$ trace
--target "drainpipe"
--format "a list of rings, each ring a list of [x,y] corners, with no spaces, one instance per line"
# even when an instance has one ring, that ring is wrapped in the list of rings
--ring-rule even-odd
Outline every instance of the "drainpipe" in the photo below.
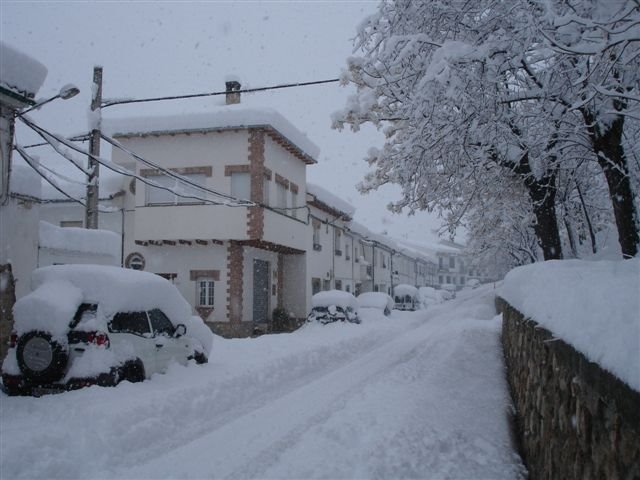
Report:
[[[120,209],[121,215],[121,267],[124,267],[124,256],[125,234],[125,211],[124,207]]]
[[[390,279],[391,292],[393,295],[394,287],[394,282],[393,275],[394,277],[393,262],[393,257],[395,252],[396,254],[395,250],[392,250],[390,254],[390,274],[391,272]]]
[[[375,243],[372,243],[372,291],[375,292],[375,268],[376,264],[375,247]]]
[[[332,243],[333,247],[331,254],[332,261],[331,276],[331,280],[333,284],[333,289],[335,289],[335,267],[336,245],[336,226],[332,224],[332,231],[333,239]]]

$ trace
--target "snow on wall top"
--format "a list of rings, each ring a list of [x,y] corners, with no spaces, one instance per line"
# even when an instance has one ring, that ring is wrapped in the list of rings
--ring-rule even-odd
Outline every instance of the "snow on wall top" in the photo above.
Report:
[[[517,268],[508,273],[498,294],[523,314],[532,319],[581,352],[590,360],[608,370],[635,389],[640,391],[640,293],[640,258],[621,261],[587,261],[571,260],[542,262]]]
[[[107,255],[112,257],[118,259],[120,255],[120,248],[121,240],[118,234],[111,231],[68,227],[62,228],[40,220],[39,227],[39,247],[58,250],[79,252],[100,255]]]
[[[318,200],[328,206],[351,217],[353,216],[355,209],[353,206],[344,200],[321,187],[315,184],[307,182],[307,192],[314,196]]]
[[[4,42],[0,41],[0,86],[25,97],[33,99],[44,82],[47,74],[47,68],[41,63]]]
[[[264,126],[271,126],[308,156],[316,162],[321,150],[309,138],[275,110],[267,108],[249,108],[240,104],[218,107],[212,112],[203,113],[181,114],[166,116],[108,119],[103,119],[102,130],[112,136],[138,135],[169,132],[212,130],[231,128],[244,128]]]

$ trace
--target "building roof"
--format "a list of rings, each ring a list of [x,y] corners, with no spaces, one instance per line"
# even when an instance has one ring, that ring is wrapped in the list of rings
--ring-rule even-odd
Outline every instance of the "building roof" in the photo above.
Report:
[[[216,131],[234,129],[265,128],[272,137],[308,164],[316,164],[320,150],[309,138],[275,110],[267,108],[252,108],[239,104],[219,107],[210,112],[159,116],[103,119],[102,130],[109,135],[117,137],[125,137]]]
[[[34,98],[40,88],[44,82],[47,74],[47,69],[43,64],[24,53],[18,50],[4,42],[0,41],[0,93],[14,101],[19,102],[15,106],[19,108],[29,104],[34,104]]]
[[[352,205],[322,187],[312,183],[307,182],[307,193],[314,197],[310,204],[337,217],[341,217],[349,221],[353,216],[355,209]]]

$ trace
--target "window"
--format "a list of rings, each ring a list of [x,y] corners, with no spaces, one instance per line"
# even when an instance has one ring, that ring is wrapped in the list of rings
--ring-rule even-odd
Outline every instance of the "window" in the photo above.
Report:
[[[379,290],[379,288],[377,284],[375,285],[374,286],[374,292],[378,292]]]
[[[439,284],[443,284],[444,283],[443,280],[443,276],[441,275],[439,276],[438,277],[439,281],[438,282]]]
[[[338,290],[342,290],[342,280],[335,280],[335,289]]]
[[[147,313],[143,311],[144,312],[135,312],[117,313],[109,324],[109,331],[115,333],[130,333],[140,335],[146,335],[150,334],[149,322],[148,320]]]
[[[314,295],[319,292],[321,291],[321,279],[319,278],[312,278],[312,295]]]
[[[77,228],[82,228],[83,226],[83,221],[81,220],[69,220],[67,221],[61,221],[60,223],[60,227],[66,228],[70,227]]]
[[[350,293],[351,291],[351,286],[350,284],[346,284],[345,289],[346,292]]]
[[[150,178],[153,182],[169,189],[158,188],[151,186],[146,186],[146,205],[165,205],[188,204],[201,204],[204,202],[196,198],[190,198],[191,196],[196,197],[203,197],[204,193],[196,187],[188,184],[173,177],[163,175],[158,176],[154,176]],[[182,176],[194,184],[204,186],[206,181],[206,174],[202,173],[196,174],[183,174]],[[175,192],[183,196],[178,196]]]
[[[320,236],[320,230],[321,226],[319,221],[314,219],[313,219],[312,223],[313,229],[313,249],[317,251],[321,251]]]
[[[149,317],[153,334],[156,335],[161,334],[159,335],[174,336],[175,328],[171,322],[161,310],[157,309],[152,309],[154,310],[149,311]]]
[[[326,291],[330,290],[331,289],[330,284],[330,280],[326,279],[324,279],[323,282],[323,290]]]
[[[214,287],[215,283],[213,279],[209,278],[199,278],[196,280],[197,284],[197,292],[198,306],[209,307],[214,307]]]
[[[335,250],[335,254],[336,256],[340,256],[342,255],[342,251],[341,247],[342,243],[342,231],[339,229],[334,227],[334,234]]]
[[[295,218],[298,218],[298,211],[296,208],[298,205],[298,196],[297,192],[291,191],[291,205],[292,209],[291,212],[291,216]]]
[[[276,185],[277,202],[277,206],[280,208],[286,209],[287,207],[287,189],[285,185],[281,183],[277,182]],[[285,214],[285,211],[281,212]]]
[[[263,201],[264,205],[269,206],[270,204],[270,183],[271,183],[269,178],[265,176],[263,180]]]
[[[446,276],[446,281],[448,284],[451,283],[451,278],[450,276]]]
[[[247,200],[251,200],[250,187],[250,174],[247,172],[232,172],[230,176],[231,180],[231,195],[236,198]]]
[[[438,258],[439,262],[439,268],[441,268],[441,270],[444,266],[444,261],[443,257],[440,257]]]
[[[451,256],[449,258],[449,267],[451,268],[455,268],[455,257]]]

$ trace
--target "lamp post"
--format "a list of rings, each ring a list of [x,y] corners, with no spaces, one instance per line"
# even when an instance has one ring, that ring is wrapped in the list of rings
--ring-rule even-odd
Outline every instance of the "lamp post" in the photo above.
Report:
[[[75,97],[80,91],[79,88],[72,84],[67,84],[60,89],[59,93],[52,97],[43,101],[39,102],[27,109],[22,111],[15,116],[19,117],[34,110],[38,109],[44,105],[49,103],[59,98],[65,100]]]

